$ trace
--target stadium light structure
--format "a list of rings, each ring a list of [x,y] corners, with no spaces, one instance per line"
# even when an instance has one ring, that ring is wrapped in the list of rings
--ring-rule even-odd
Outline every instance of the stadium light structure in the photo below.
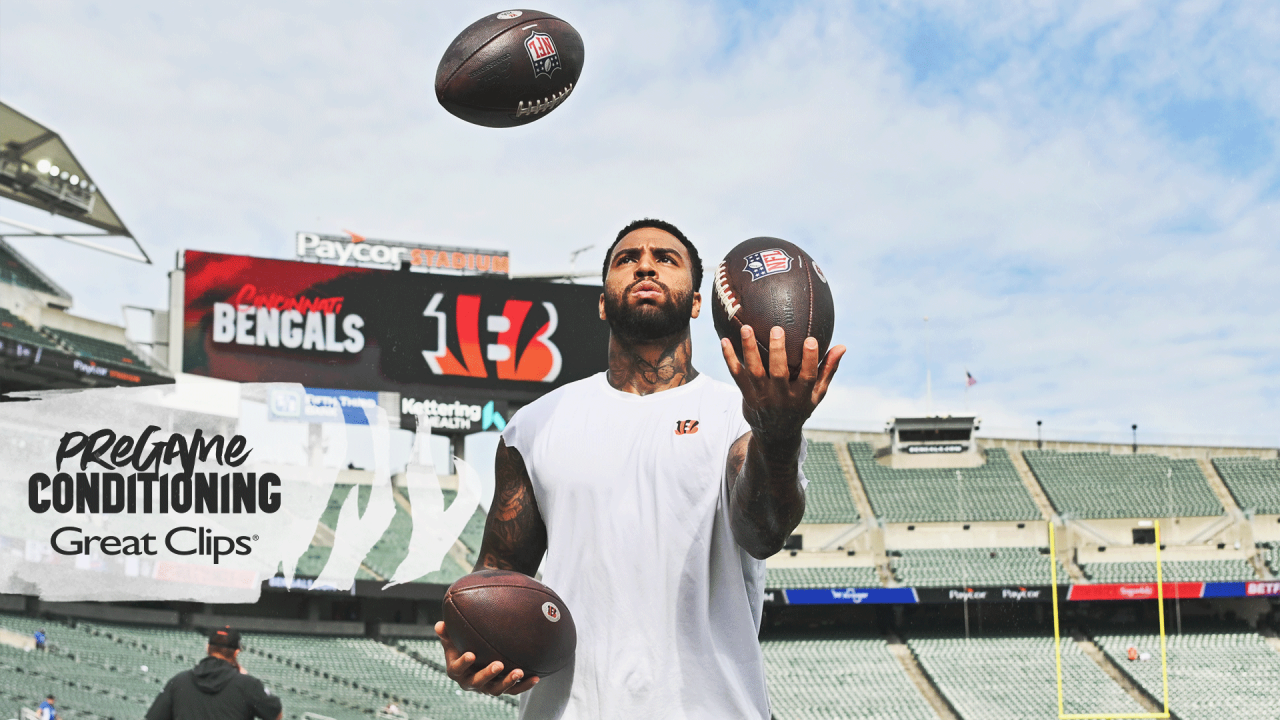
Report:
[[[1036,423],[1037,427],[1037,449],[1043,449],[1042,434],[1042,421],[1037,419]]]
[[[0,237],[50,237],[136,261],[151,264],[151,258],[115,212],[91,177],[58,134],[0,101],[0,196],[83,224],[101,231],[94,233],[60,233],[6,218],[0,218],[0,223],[23,232],[1,232]],[[137,252],[133,253],[94,241],[106,237],[125,237],[132,241]]]
[[[1136,423],[1132,425],[1133,440],[1132,449],[1133,454],[1137,454],[1138,450],[1138,446],[1136,437],[1136,433],[1138,426]]]

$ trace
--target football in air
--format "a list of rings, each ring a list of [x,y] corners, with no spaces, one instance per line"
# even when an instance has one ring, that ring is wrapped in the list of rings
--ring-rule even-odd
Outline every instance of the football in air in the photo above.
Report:
[[[752,326],[765,369],[769,364],[769,333],[774,326],[783,327],[788,364],[793,380],[798,374],[802,358],[803,344],[807,337],[814,337],[819,345],[819,359],[824,358],[831,341],[834,325],[834,305],[830,286],[823,272],[806,252],[790,242],[772,237],[758,237],[744,241],[731,250],[717,267],[714,279],[713,322],[719,336],[730,340],[739,359],[743,359],[742,326]]]
[[[468,122],[487,127],[511,127],[526,124],[545,116],[566,101],[577,83],[583,66],[584,49],[581,37],[570,24],[548,13],[526,9],[502,11],[488,15],[463,30],[448,47],[438,66],[435,82],[436,98],[448,112]]]
[[[577,639],[573,618],[563,601],[554,591],[536,580],[519,572],[500,570],[481,570],[462,577],[449,587],[443,601],[443,618],[448,636],[460,653],[472,652],[477,657],[473,667],[481,668],[495,661],[502,661],[504,674],[518,668],[523,670],[526,676],[547,676],[562,669],[572,661]]]

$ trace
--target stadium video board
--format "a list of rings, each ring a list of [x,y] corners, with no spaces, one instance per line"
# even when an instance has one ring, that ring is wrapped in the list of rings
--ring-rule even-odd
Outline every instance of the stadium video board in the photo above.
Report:
[[[598,318],[598,287],[481,277],[462,277],[390,271],[185,250],[183,312],[183,372],[241,382],[293,382],[312,387],[389,392],[437,401],[528,402],[558,386],[605,370],[608,326]]]

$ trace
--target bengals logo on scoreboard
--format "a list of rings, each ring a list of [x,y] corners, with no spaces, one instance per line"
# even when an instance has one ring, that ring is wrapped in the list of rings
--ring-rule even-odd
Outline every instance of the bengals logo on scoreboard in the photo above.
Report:
[[[533,301],[513,299],[506,300],[501,315],[487,315],[484,319],[484,331],[496,334],[496,342],[482,345],[480,338],[481,326],[480,321],[481,295],[457,294],[453,318],[455,322],[459,354],[455,355],[447,343],[449,315],[440,308],[446,293],[436,291],[422,315],[436,320],[435,348],[421,352],[433,375],[485,378],[490,376],[485,361],[494,362],[496,379],[552,383],[559,375],[563,364],[560,350],[551,338],[558,326],[558,314],[554,304],[546,301],[540,303],[548,319],[536,330],[517,356],[517,350],[522,331],[534,305]]]

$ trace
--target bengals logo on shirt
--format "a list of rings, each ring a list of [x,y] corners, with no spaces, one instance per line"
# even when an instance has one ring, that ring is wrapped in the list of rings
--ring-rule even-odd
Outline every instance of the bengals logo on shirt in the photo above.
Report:
[[[680,420],[676,422],[675,434],[678,435],[695,434],[698,430],[699,420]]]

